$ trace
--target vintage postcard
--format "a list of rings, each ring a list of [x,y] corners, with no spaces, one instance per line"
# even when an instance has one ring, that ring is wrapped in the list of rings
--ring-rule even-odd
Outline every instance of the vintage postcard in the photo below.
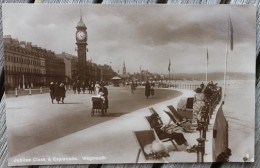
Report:
[[[136,163],[217,162],[254,162],[255,96],[256,24],[256,13],[255,6],[235,5],[103,5],[27,4],[3,4],[3,32],[6,109],[8,140],[8,162],[10,166],[35,165]]]

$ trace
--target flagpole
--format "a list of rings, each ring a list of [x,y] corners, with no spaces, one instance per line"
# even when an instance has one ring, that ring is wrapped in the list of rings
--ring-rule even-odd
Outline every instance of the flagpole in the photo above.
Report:
[[[169,70],[169,83],[170,81],[170,68]]]
[[[228,50],[229,36],[230,36],[229,32],[230,34],[229,29],[230,29],[229,25],[230,27],[229,23],[230,24],[228,20],[228,27],[227,25],[228,34],[226,42],[226,49],[225,60],[225,64],[224,79],[224,84],[223,99],[224,102],[226,95],[226,82],[227,68],[227,64]]]
[[[208,80],[208,47],[207,49],[207,55],[206,68],[206,83]]]
[[[170,69],[169,71],[169,88],[170,86]]]
[[[141,71],[141,64],[140,67],[140,83],[142,82],[141,79],[142,77],[141,74],[142,76]]]
[[[170,88],[170,69],[171,63],[169,58],[169,63],[168,67],[169,73],[169,84],[168,82]]]

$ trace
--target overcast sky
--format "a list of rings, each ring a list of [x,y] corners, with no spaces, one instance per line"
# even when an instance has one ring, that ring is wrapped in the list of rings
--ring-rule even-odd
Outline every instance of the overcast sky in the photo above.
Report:
[[[87,59],[100,64],[106,64],[111,65],[114,70],[122,72],[123,62],[125,61],[127,72],[138,72],[141,64],[142,69],[146,69],[152,72],[168,74],[168,70],[169,58],[171,61],[171,73],[194,73],[198,72],[203,73],[206,69],[206,59],[207,47],[209,54],[209,61],[208,72],[223,72],[225,67],[224,62],[228,32],[227,26],[229,15],[232,21],[234,32],[234,49],[228,53],[228,71],[235,72],[255,72],[256,45],[255,6],[232,6],[216,5],[212,6],[194,5],[150,5],[92,5],[38,4],[3,4],[3,35],[10,35],[18,40],[30,42],[40,47],[52,50],[57,54],[64,52],[77,56],[75,49],[76,45],[75,33],[77,24],[80,19],[80,8],[82,8],[83,20],[87,27],[88,37],[88,48]]]

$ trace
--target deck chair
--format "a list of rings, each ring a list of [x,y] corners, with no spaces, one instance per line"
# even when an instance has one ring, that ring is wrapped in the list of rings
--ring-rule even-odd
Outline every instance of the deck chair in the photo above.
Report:
[[[188,122],[184,121],[180,122],[173,114],[169,112],[164,110],[164,112],[168,115],[171,120],[171,122],[172,122],[183,129],[183,131],[189,133],[193,132],[198,128],[193,126],[192,125],[192,124]]]
[[[155,114],[159,116],[158,114],[153,107],[150,107],[149,110],[152,114]]]
[[[138,143],[140,147],[136,161],[137,164],[138,162],[141,150],[146,160],[155,159],[161,159],[163,157],[169,157],[169,154],[167,153],[151,154],[147,154],[144,149],[146,145],[152,144],[154,140],[156,140],[157,139],[153,130],[144,130],[140,131],[133,131],[137,139]]]
[[[177,111],[172,105],[168,105],[170,106],[167,106],[171,113],[175,118],[178,122],[185,122],[186,120],[186,118],[185,118],[178,112]]]
[[[162,135],[155,131],[157,130],[162,127],[163,127],[163,123],[160,117],[158,117],[156,122],[158,123],[154,124],[153,122],[153,118],[152,120],[151,116],[146,116],[146,120],[147,120],[150,126],[150,128],[154,130],[157,135],[157,136],[162,142],[166,142],[171,141],[171,142],[176,149],[179,150],[177,146],[174,142],[174,139],[167,137],[167,138],[163,136],[159,136]],[[165,127],[164,131],[167,131],[167,127]]]

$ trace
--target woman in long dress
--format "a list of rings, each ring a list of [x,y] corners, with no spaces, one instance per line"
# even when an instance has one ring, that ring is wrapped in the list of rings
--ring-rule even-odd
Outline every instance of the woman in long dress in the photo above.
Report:
[[[66,91],[65,86],[62,82],[60,85],[60,89],[59,87],[61,96],[61,102],[64,103],[64,100],[66,96]]]

